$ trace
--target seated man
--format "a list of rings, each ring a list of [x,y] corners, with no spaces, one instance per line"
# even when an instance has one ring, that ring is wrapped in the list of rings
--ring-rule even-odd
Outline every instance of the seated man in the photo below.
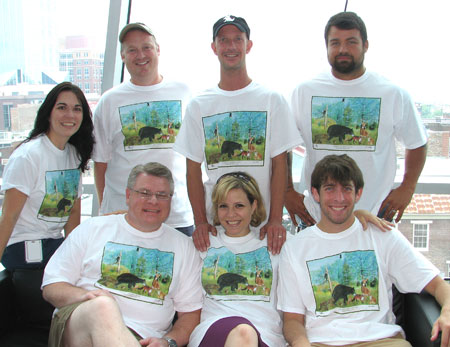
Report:
[[[396,325],[392,309],[392,283],[402,292],[419,292],[424,289],[435,297],[442,307],[441,315],[434,325],[431,339],[435,340],[442,329],[442,346],[447,346],[450,332],[450,287],[438,275],[438,270],[414,249],[398,230],[382,232],[370,225],[365,233],[353,213],[354,206],[361,196],[364,183],[361,171],[353,159],[346,155],[329,155],[318,162],[312,174],[311,187],[314,199],[320,204],[321,218],[317,225],[306,229],[287,241],[282,250],[279,269],[278,307],[283,313],[284,326],[283,333],[290,346],[343,346],[366,342],[363,346],[411,346],[403,337],[401,327]]]
[[[158,163],[135,166],[129,175],[126,192],[127,214],[102,216],[89,219],[76,228],[56,252],[46,267],[42,285],[44,298],[57,308],[51,326],[49,346],[147,346],[182,346],[188,343],[190,334],[199,321],[202,298],[200,279],[201,260],[190,238],[163,223],[169,215],[174,184],[170,169]],[[172,327],[172,321],[176,310],[179,317]]]

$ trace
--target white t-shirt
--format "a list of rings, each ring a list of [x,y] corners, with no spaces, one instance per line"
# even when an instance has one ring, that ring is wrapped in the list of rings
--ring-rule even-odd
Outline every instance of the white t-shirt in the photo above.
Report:
[[[212,221],[211,200],[211,195],[213,187],[219,177],[226,173],[234,171],[245,171],[254,177],[258,183],[264,200],[266,210],[270,212],[270,194],[271,158],[283,153],[299,144],[299,135],[289,110],[288,104],[280,94],[269,90],[258,84],[253,82],[244,88],[236,91],[226,91],[216,87],[207,90],[202,94],[194,98],[187,107],[185,119],[173,149],[191,160],[200,163],[204,161],[206,173],[208,178],[205,184],[205,197],[208,219]]]
[[[248,235],[241,237],[228,237],[222,227],[218,227],[218,237],[210,236],[211,245],[207,252],[201,254],[203,259],[202,280],[204,299],[201,317],[201,322],[191,334],[189,346],[198,346],[210,326],[219,319],[232,316],[239,316],[249,319],[260,333],[263,341],[270,346],[284,346],[285,342],[282,332],[282,325],[281,316],[276,307],[276,292],[278,277],[278,262],[279,256],[273,256],[268,252],[266,240],[259,240],[259,231],[253,228]]]
[[[106,213],[127,209],[125,193],[127,180],[131,169],[136,165],[154,161],[165,165],[171,170],[175,183],[170,216],[166,222],[173,227],[184,227],[193,225],[192,211],[187,194],[186,181],[186,162],[184,157],[172,150],[173,144],[181,125],[185,107],[190,97],[190,91],[185,84],[163,80],[160,84],[149,86],[137,86],[128,81],[106,92],[99,101],[94,113],[94,131],[96,143],[94,147],[93,160],[97,162],[107,163],[107,170],[105,176],[105,186],[100,213]]]
[[[5,168],[3,175],[2,192],[14,188],[28,196],[8,243],[8,245],[27,240],[36,240],[48,238],[56,239],[63,237],[62,231],[68,219],[75,199],[80,196],[82,187],[81,182],[81,173],[78,168],[80,161],[77,156],[75,147],[67,143],[64,150],[56,148],[46,135],[42,135],[20,145],[12,154]]]
[[[320,208],[311,195],[310,190],[311,174],[317,162],[327,155],[332,154],[338,155],[347,154],[357,162],[363,174],[365,183],[364,192],[355,209],[365,209],[376,214],[382,202],[392,188],[396,172],[396,159],[395,140],[399,141],[408,149],[414,149],[425,145],[427,141],[426,131],[421,121],[414,104],[408,93],[377,74],[367,71],[359,78],[347,81],[335,78],[328,70],[310,81],[301,84],[293,91],[291,103],[292,111],[306,149],[306,153],[301,180],[302,184],[308,192],[305,204],[309,212],[316,220],[320,220]]]
[[[318,342],[333,345],[341,345],[390,337],[402,331],[400,326],[395,325],[395,318],[392,312],[392,283],[402,292],[419,292],[438,274],[438,270],[418,252],[414,250],[408,240],[396,229],[386,232],[382,232],[371,225],[365,232],[356,218],[354,224],[345,231],[335,234],[325,233],[316,226],[305,229],[286,242],[281,253],[279,270],[278,307],[281,311],[301,314],[306,316],[306,331],[310,342]]]
[[[57,282],[65,282],[89,290],[100,288],[107,290],[114,296],[120,308],[125,324],[143,337],[162,337],[170,328],[175,311],[190,312],[201,308],[202,294],[199,276],[201,264],[201,260],[190,238],[170,227],[164,224],[156,231],[147,233],[139,231],[128,224],[124,215],[110,215],[91,218],[78,226],[63,243],[50,260],[45,270],[42,287]]]

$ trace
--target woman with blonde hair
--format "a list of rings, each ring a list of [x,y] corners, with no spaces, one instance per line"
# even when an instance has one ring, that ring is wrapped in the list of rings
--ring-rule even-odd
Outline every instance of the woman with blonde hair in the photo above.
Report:
[[[220,177],[215,186],[212,195],[215,225],[219,225],[217,236],[210,236],[211,244],[207,251],[200,254],[203,260],[202,275],[202,283],[204,290],[204,301],[200,323],[191,335],[189,346],[283,346],[285,342],[282,333],[282,319],[276,308],[276,297],[278,262],[278,256],[270,253],[267,248],[267,241],[259,239],[259,226],[267,218],[262,197],[257,182],[245,172],[231,172]]]

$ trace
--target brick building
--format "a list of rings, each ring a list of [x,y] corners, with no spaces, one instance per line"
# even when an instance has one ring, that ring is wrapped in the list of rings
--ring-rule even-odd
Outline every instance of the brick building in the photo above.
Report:
[[[401,221],[398,225],[399,229],[417,250],[418,250],[438,268],[443,276],[450,277],[450,194],[414,194],[413,199],[405,211]]]

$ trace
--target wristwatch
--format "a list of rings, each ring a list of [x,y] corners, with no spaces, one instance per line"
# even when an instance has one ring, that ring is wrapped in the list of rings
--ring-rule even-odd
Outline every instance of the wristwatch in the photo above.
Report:
[[[178,347],[178,346],[175,340],[169,337],[165,336],[161,337],[166,340],[168,342],[168,346],[171,347]]]

